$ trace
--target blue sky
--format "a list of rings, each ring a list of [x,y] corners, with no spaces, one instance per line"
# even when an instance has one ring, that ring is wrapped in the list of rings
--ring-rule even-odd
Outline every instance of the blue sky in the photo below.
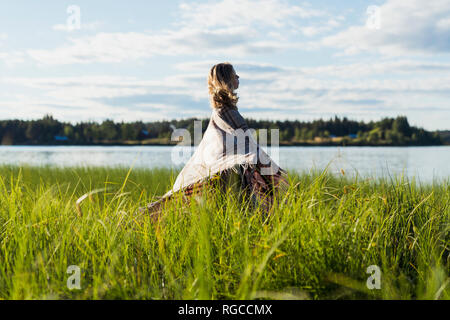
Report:
[[[377,120],[386,116],[406,115],[412,124],[429,129],[450,129],[450,0],[321,1],[254,0],[188,1],[16,1],[0,3],[0,119],[37,119],[48,113],[61,120],[73,122],[89,120],[144,121],[192,117],[206,117],[210,114],[205,77],[213,64],[224,61],[232,62],[240,76],[239,109],[245,117],[260,119],[292,119],[307,120],[343,116],[359,120]],[[73,12],[66,12],[72,4],[80,9],[80,28],[70,29],[74,25]]]

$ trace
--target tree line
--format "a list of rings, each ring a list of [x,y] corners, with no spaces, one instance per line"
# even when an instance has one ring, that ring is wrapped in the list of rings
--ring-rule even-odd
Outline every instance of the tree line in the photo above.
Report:
[[[0,120],[0,141],[2,145],[84,145],[107,144],[173,144],[178,143],[170,140],[174,128],[184,128],[190,131],[193,137],[194,127],[194,120],[202,120],[202,132],[206,130],[209,119],[198,119],[194,118],[178,120],[146,122],[139,121],[133,122],[115,122],[111,120],[106,120],[100,123],[90,121],[73,124],[56,120],[50,115],[46,115],[42,119],[34,120]],[[285,145],[424,145],[440,145],[444,142],[438,132],[431,132],[410,125],[405,115],[394,118],[384,118],[379,121],[362,122],[337,117],[326,120],[317,120],[306,122],[296,120],[276,121],[247,119],[248,126],[256,130],[268,129],[268,139],[270,143],[270,129],[279,129],[280,144]]]

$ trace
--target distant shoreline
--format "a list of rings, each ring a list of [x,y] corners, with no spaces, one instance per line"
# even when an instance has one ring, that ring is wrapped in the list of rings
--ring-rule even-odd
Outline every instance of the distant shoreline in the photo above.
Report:
[[[125,146],[129,145],[140,146],[147,145],[152,146],[170,146],[179,144],[180,140],[173,139],[186,137],[186,133],[195,140],[195,130],[201,128],[201,135],[205,132],[206,128],[199,126],[195,129],[195,118],[181,120],[161,121],[144,123],[140,122],[128,123],[106,120],[101,123],[89,122],[73,124],[58,121],[48,114],[43,119],[35,120],[0,120],[0,145],[70,145]],[[409,125],[407,118],[402,115],[395,118],[384,118],[377,122],[372,121],[367,123],[337,117],[326,120],[319,119],[310,122],[290,121],[272,121],[248,119],[248,126],[253,129],[257,137],[265,137],[268,144],[274,139],[282,146],[425,146],[450,145],[450,130],[436,131],[432,132]],[[188,145],[192,141],[185,140]]]
[[[450,143],[436,144],[401,144],[371,144],[349,143],[341,144],[343,143],[315,143],[293,142],[280,142],[279,146],[286,147],[421,147],[444,146],[450,146]],[[86,146],[176,146],[178,143],[127,143],[114,142],[110,143],[102,143],[80,144],[57,143],[53,144],[4,144],[0,144],[0,147],[13,146],[43,146],[41,147],[50,146],[77,146],[81,147]],[[268,142],[267,146],[272,146]]]

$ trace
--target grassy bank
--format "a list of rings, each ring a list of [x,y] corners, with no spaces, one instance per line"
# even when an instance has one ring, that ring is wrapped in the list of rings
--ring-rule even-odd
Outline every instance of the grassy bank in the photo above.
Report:
[[[265,220],[259,211],[237,201],[235,195],[207,195],[187,207],[175,202],[159,224],[153,225],[147,216],[136,213],[137,209],[168,189],[176,173],[165,169],[79,168],[19,167],[0,166],[0,299],[70,299],[247,299],[262,298],[285,299],[337,299],[341,298],[386,299],[450,299],[449,269],[450,265],[449,248],[450,187],[448,180],[430,185],[421,185],[401,179],[361,179],[332,176],[324,173],[290,174],[291,189],[269,219]],[[368,290],[366,268],[374,264],[381,268],[381,289]],[[71,264],[81,267],[81,289],[69,290],[66,285],[69,275],[66,270]],[[75,203],[81,196],[97,188],[103,190],[85,198],[77,210]]]

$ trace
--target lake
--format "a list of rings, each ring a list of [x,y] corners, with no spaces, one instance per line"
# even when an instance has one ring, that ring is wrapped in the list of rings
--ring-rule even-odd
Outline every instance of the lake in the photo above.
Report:
[[[278,153],[268,148],[268,152],[281,167],[289,170],[306,171],[313,169],[322,169],[329,165],[329,170],[334,173],[340,173],[342,169],[348,175],[358,174],[364,177],[377,177],[404,173],[408,177],[415,177],[424,182],[430,182],[434,179],[440,180],[450,178],[450,146],[433,146],[429,147],[280,147]],[[129,166],[150,168],[157,167],[181,168],[192,153],[186,153],[180,158],[180,152],[177,159],[171,155],[176,150],[171,146],[0,146],[0,164],[17,164],[63,166]]]

